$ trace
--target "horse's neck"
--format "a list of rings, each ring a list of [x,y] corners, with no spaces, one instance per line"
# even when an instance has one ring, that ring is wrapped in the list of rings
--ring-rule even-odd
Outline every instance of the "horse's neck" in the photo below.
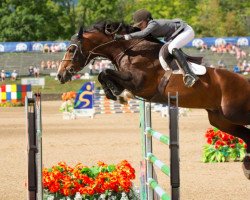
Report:
[[[95,53],[95,57],[99,56],[104,57],[112,61],[112,63],[116,65],[118,69],[123,68],[121,67],[126,67],[121,64],[121,62],[126,55],[126,59],[130,59],[129,63],[130,63],[132,59],[137,58],[141,55],[147,56],[151,58],[152,59],[158,59],[158,53],[161,47],[161,44],[156,43],[142,39],[132,39],[134,40],[122,41],[118,41],[113,44],[107,45],[105,47],[105,45],[101,48]],[[133,52],[133,56],[130,56],[127,52],[131,51],[132,50]],[[149,54],[151,55],[144,55],[146,50],[148,52],[153,52]]]
[[[132,40],[128,40],[130,41],[124,41],[116,42],[116,43],[112,45],[112,44],[105,46],[103,46],[103,48],[98,50],[98,53],[97,51],[96,56],[100,56],[105,57],[112,61],[113,63],[118,64],[120,59],[125,55],[126,51],[133,48],[133,44]]]

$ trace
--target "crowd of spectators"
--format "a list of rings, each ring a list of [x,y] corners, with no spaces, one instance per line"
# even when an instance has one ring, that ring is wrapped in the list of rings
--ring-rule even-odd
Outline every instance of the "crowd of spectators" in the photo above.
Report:
[[[245,59],[247,56],[247,52],[242,49],[238,46],[230,43],[218,45],[213,45],[209,48],[207,44],[203,43],[199,48],[200,51],[202,52],[206,50],[209,50],[213,52],[214,53],[222,54],[224,53],[228,53],[232,55],[235,55],[237,60]]]
[[[218,46],[212,45],[210,48],[210,50],[215,53],[228,53],[232,55],[235,55],[237,60],[244,59],[248,56],[247,55],[246,51],[245,51],[239,47],[239,46],[228,43],[227,44],[223,45],[225,44],[219,45]]]
[[[107,69],[109,69],[113,66],[112,65],[111,61],[106,59],[101,59],[103,60],[95,60],[93,64],[91,62],[88,66],[89,68],[89,74],[92,75],[98,74],[104,70]]]
[[[56,61],[49,60],[45,61],[41,61],[40,67],[42,70],[49,69],[58,69],[59,65],[60,65],[60,61]]]
[[[209,50],[213,52],[214,53],[222,54],[224,53],[228,53],[232,55],[235,55],[237,60],[244,59],[247,57],[247,52],[242,49],[238,46],[234,44],[229,43],[225,44],[217,45],[213,45],[210,47],[208,47],[208,45],[204,43],[202,45],[197,48],[202,52],[206,51],[204,50]]]
[[[43,47],[43,53],[50,53],[61,52],[62,51],[61,47],[57,44],[53,44],[50,46],[47,44],[46,43]]]
[[[2,70],[1,71],[0,76],[1,82],[5,81],[6,79],[7,78],[11,78],[9,79],[15,81],[17,78],[18,74],[16,70],[11,71],[13,72]]]
[[[239,61],[233,68],[233,70],[234,72],[243,74],[248,75],[246,74],[250,73],[250,61],[244,60],[243,61]]]

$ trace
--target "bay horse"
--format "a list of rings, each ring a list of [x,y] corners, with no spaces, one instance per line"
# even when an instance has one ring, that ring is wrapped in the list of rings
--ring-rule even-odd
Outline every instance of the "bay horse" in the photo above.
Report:
[[[148,101],[159,103],[167,103],[169,93],[175,94],[178,90],[179,102],[179,107],[206,109],[208,116],[211,125],[216,127],[221,130],[244,140],[247,145],[247,153],[242,164],[244,173],[249,180],[250,178],[250,130],[245,125],[250,125],[250,81],[240,75],[224,69],[211,68],[207,67],[204,75],[199,76],[199,80],[190,88],[185,87],[181,74],[171,74],[169,78],[160,90],[158,85],[162,85],[162,78],[166,74],[159,61],[159,52],[163,44],[158,40],[151,37],[147,37],[142,39],[122,40],[114,40],[114,35],[134,32],[137,29],[123,23],[113,22],[98,22],[87,30],[80,29],[78,33],[71,38],[71,42],[65,54],[59,67],[57,76],[59,81],[62,83],[69,81],[74,74],[84,68],[90,61],[96,57],[104,57],[110,60],[116,66],[116,70],[110,69],[106,69],[98,75],[98,79],[102,86],[106,96],[110,99],[116,100],[116,96],[120,94],[125,89],[129,91],[134,95],[142,98]],[[166,58],[171,60],[171,55]]]

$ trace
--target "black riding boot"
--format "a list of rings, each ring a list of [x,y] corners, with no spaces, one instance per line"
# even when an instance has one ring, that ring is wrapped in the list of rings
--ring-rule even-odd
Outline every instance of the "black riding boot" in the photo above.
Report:
[[[172,51],[172,55],[174,56],[177,61],[179,65],[183,70],[184,71],[184,75],[183,79],[184,83],[187,87],[192,87],[197,80],[199,79],[198,76],[195,75],[190,69],[185,57],[184,56],[180,50],[176,48],[175,47]]]

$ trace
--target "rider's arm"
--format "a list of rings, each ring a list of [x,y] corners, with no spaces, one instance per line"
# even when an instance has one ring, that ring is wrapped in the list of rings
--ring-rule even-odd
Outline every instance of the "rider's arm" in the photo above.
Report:
[[[156,21],[153,20],[149,21],[149,22],[146,28],[143,30],[129,34],[124,35],[124,36],[126,40],[139,38],[143,38],[147,36],[159,27],[159,25]]]

